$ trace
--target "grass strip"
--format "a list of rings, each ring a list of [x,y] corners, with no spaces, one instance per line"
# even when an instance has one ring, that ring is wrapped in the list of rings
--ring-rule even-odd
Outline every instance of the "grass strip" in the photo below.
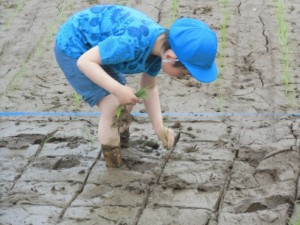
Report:
[[[296,108],[297,107],[296,94],[294,90],[293,85],[291,85],[292,81],[292,76],[290,70],[290,51],[288,43],[288,33],[289,31],[285,16],[285,5],[283,1],[281,0],[274,0],[274,1],[276,8],[276,16],[277,22],[279,29],[279,36],[282,53],[283,72],[282,77],[285,89],[285,94],[288,100],[289,104],[292,108]]]
[[[221,35],[219,43],[218,58],[218,68],[219,74],[218,78],[215,83],[215,85],[217,88],[216,103],[217,101],[218,112],[222,112],[223,110],[223,98],[222,94],[223,78],[226,69],[224,61],[225,56],[225,52],[227,48],[228,42],[228,31],[227,29],[229,25],[231,18],[231,13],[229,7],[230,0],[220,0],[219,2],[224,11],[224,19],[221,25],[220,26]]]

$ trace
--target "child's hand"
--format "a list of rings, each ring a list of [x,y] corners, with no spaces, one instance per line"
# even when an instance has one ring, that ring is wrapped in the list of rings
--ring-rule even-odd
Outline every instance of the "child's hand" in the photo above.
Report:
[[[133,89],[128,86],[121,86],[123,87],[119,89],[117,93],[115,93],[115,96],[118,98],[120,106],[121,105],[135,105],[137,103],[142,103],[142,100],[137,97],[136,98],[135,91]]]
[[[162,129],[164,130],[159,133],[158,137],[162,142],[165,148],[170,149],[172,146],[173,148],[174,142],[174,132],[173,130],[166,127],[165,127]]]

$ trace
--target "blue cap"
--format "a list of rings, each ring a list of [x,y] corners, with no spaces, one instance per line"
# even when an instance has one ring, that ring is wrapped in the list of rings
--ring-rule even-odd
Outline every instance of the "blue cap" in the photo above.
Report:
[[[215,63],[215,59],[217,51],[217,37],[214,31],[209,28],[207,24],[199,20],[190,18],[182,18],[175,21],[170,28],[169,32],[169,36],[170,44],[172,49],[175,53],[180,62],[184,64],[184,65],[194,78],[201,82],[208,83],[213,81],[217,78],[218,72],[217,67]]]

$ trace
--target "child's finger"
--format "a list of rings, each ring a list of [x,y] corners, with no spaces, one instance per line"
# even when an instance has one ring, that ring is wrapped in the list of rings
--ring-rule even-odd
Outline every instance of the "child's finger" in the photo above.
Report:
[[[169,129],[168,130],[168,136],[166,137],[168,137],[166,141],[167,141],[168,148],[169,148],[173,147],[174,143],[174,134],[173,130]]]
[[[139,98],[138,99],[137,103],[139,103],[139,104],[143,103],[143,99]]]
[[[170,139],[169,142],[169,146],[170,148],[174,146],[174,133],[173,133],[169,136],[172,136],[168,139]]]

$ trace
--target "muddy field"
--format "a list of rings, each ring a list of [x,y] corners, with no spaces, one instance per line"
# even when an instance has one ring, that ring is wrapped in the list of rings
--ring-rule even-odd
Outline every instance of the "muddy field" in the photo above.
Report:
[[[31,224],[35,225],[46,224],[161,225],[286,225],[291,217],[297,221],[297,207],[300,196],[300,188],[298,184],[300,157],[300,118],[299,97],[300,77],[299,73],[300,61],[299,41],[300,29],[300,1],[283,1],[283,15],[280,15],[280,7],[274,0],[176,0],[147,0],[110,1],[92,0],[29,0],[0,0],[0,105],[1,109],[0,128],[0,224],[9,225]],[[216,30],[220,41],[217,61],[221,73],[217,82],[210,84],[200,84],[191,79],[177,81],[160,74],[159,87],[166,124],[181,134],[177,145],[168,152],[160,145],[144,112],[143,106],[134,107],[136,118],[130,129],[131,134],[130,147],[121,151],[127,164],[125,169],[106,169],[97,140],[98,117],[96,108],[90,108],[76,96],[56,64],[53,50],[55,34],[59,26],[72,13],[97,3],[102,4],[114,3],[127,5],[141,10],[164,26],[169,27],[174,18],[182,16],[194,17],[204,20]],[[128,76],[130,87],[137,88],[139,76]],[[11,112],[39,112],[34,114],[15,115]],[[286,34],[287,40],[286,46],[282,44],[282,34]],[[284,15],[284,26],[278,21]],[[288,72],[289,80],[284,82]],[[81,114],[69,112],[86,112]]]

